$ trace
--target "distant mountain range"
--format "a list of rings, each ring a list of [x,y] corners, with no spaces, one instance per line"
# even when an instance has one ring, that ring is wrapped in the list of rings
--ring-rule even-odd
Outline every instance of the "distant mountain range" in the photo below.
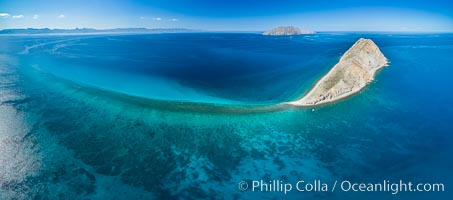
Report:
[[[0,30],[0,34],[73,34],[96,33],[174,33],[193,32],[197,32],[201,30],[178,28],[157,28],[153,29],[143,28],[126,28],[104,29],[101,30],[97,29],[87,28],[65,29],[54,29],[44,28],[40,29],[33,28],[29,28],[25,29],[6,29]]]

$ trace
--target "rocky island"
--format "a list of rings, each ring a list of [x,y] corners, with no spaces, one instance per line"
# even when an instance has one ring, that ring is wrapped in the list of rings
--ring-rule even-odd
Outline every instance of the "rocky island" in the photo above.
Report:
[[[388,60],[379,49],[377,45],[372,40],[361,38],[348,50],[343,55],[338,62],[325,76],[321,78],[307,94],[298,100],[288,103],[297,106],[312,106],[332,102],[359,92],[362,89],[369,83],[374,80],[374,76],[376,71],[388,65]]]
[[[296,27],[292,26],[282,26],[280,27],[274,28],[263,33],[263,35],[280,36],[296,35],[309,34],[313,34],[316,32],[309,30],[302,30]]]

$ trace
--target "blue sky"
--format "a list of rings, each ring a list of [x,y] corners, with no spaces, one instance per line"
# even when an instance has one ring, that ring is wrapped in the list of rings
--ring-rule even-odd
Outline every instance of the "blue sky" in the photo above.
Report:
[[[453,32],[453,1],[441,0],[419,1],[411,0],[386,0],[372,1],[350,0],[310,1],[298,0],[192,0],[53,0],[0,0],[0,29],[11,28],[26,28],[30,27],[39,28],[47,27],[52,28],[69,28],[84,27],[101,29],[123,27],[174,28],[189,28],[218,31],[259,31],[282,25],[295,25],[302,28],[320,31],[440,31]]]

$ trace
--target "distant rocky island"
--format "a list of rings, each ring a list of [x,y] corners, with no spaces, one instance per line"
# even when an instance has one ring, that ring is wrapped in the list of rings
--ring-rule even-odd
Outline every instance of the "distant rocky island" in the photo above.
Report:
[[[32,28],[25,29],[8,29],[0,30],[0,34],[74,34],[107,33],[174,33],[191,32],[195,32],[198,30],[179,28],[158,28],[154,29],[142,28],[126,28],[104,29],[101,30],[97,29],[87,28],[65,29],[54,29],[44,28],[40,29]]]
[[[376,71],[388,65],[388,60],[379,49],[377,45],[372,40],[361,38],[348,50],[343,55],[335,66],[323,77],[322,77],[308,93],[300,99],[288,103],[297,106],[312,106],[332,102],[359,92],[362,89],[369,83],[374,80],[374,76]]]
[[[316,32],[309,30],[301,30],[300,28],[292,26],[279,26],[281,27],[274,28],[263,33],[263,35],[281,36],[296,35],[309,34],[313,34]]]

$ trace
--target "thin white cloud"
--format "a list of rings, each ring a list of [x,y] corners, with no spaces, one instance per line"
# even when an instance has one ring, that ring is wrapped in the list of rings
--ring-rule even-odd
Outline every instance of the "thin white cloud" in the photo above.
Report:
[[[163,19],[159,17],[155,17],[151,19],[154,19],[152,20],[160,21]]]
[[[67,17],[63,14],[61,14],[57,17],[60,18],[64,18]]]
[[[24,18],[24,15],[13,15],[12,18],[15,19],[19,19]]]
[[[146,17],[141,16],[140,19],[142,20],[146,19]]]
[[[0,13],[0,18],[7,18],[11,15],[10,14],[6,13]]]
[[[34,19],[38,19],[39,17],[39,15],[35,15],[37,14],[33,15],[32,19],[33,18]]]
[[[178,19],[174,18],[173,19],[169,19],[174,22],[179,21]]]

